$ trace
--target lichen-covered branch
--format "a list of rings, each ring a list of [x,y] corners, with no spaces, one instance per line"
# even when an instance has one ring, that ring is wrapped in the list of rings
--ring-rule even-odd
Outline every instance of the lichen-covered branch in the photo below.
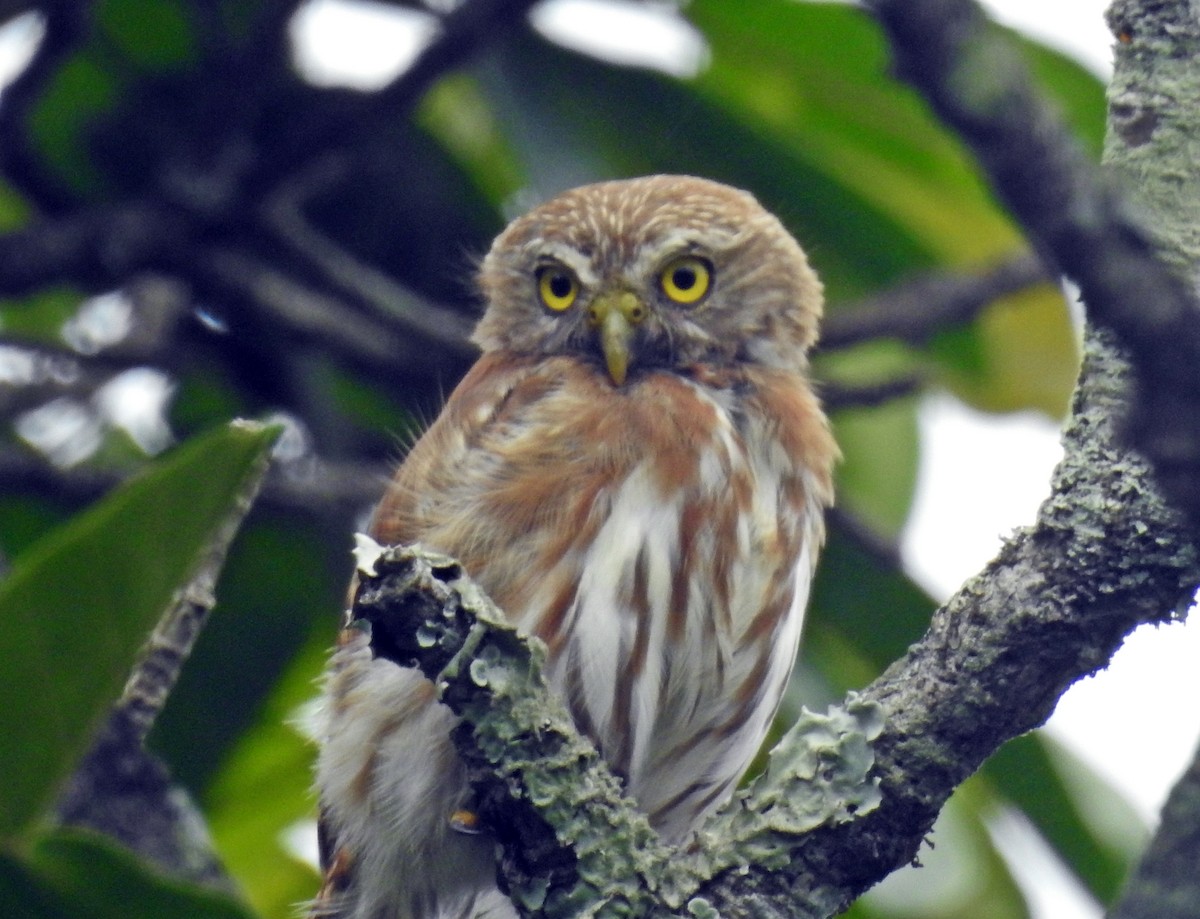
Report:
[[[1194,278],[1200,263],[1200,175],[1194,167],[1200,156],[1200,68],[1196,63],[1200,42],[1200,27],[1193,5],[1182,2],[1147,2],[1143,0],[1115,0],[1107,14],[1117,41],[1113,80],[1109,88],[1109,118],[1105,152],[1105,164],[1128,182],[1137,202],[1152,224],[1159,250],[1186,275]],[[1162,812],[1160,824],[1144,856],[1110,914],[1115,919],[1178,919],[1195,915],[1200,901],[1200,877],[1195,870],[1200,854],[1200,753],[1173,789]],[[1176,425],[1184,428],[1187,422],[1178,417]]]
[[[545,648],[537,641],[524,641],[452,559],[414,547],[380,549],[360,536],[359,585],[353,608],[355,622],[370,630],[374,655],[419,669],[437,685],[440,699],[463,719],[454,739],[476,790],[478,810],[502,847],[501,870],[509,894],[526,915],[573,916],[602,905],[613,914],[644,915],[657,908],[659,879],[668,876],[671,853],[660,845],[646,818],[621,794],[620,784],[590,744],[578,734],[563,703],[549,692],[541,675]]]
[[[1142,623],[1164,621],[1188,602],[1200,577],[1200,557],[1181,518],[1161,503],[1146,464],[1120,447],[1112,425],[1125,401],[1128,371],[1109,343],[1097,334],[1087,343],[1084,372],[1065,440],[1066,454],[1035,526],[1009,541],[1000,556],[935,613],[929,632],[857,699],[882,707],[884,728],[872,745],[881,801],[861,819],[818,829],[791,842],[787,869],[730,871],[701,892],[726,916],[829,916],[891,871],[911,861],[949,794],[1004,742],[1042,724],[1070,683],[1103,667],[1128,633]]]

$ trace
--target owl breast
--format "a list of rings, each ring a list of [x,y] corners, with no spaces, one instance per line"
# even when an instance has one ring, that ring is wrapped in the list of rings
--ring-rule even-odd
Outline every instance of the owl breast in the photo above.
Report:
[[[828,463],[809,461],[830,455],[829,435],[816,401],[797,376],[759,368],[703,373],[652,371],[618,389],[577,358],[527,360],[504,354],[484,357],[447,406],[447,410],[405,463],[422,490],[399,478],[376,516],[375,536],[385,542],[417,541],[456,556],[507,614],[549,647],[548,679],[664,838],[679,840],[732,790],[762,741],[792,667],[830,489]]]

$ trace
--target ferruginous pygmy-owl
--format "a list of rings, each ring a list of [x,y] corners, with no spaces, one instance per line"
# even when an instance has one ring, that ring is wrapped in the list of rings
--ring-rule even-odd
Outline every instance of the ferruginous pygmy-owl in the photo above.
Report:
[[[374,516],[370,534],[382,544],[417,542],[455,557],[519,627],[548,645],[547,679],[665,840],[678,842],[730,795],[763,739],[794,663],[805,605],[823,532],[823,510],[832,500],[831,469],[837,450],[805,371],[822,309],[822,288],[797,242],[747,192],[692,177],[658,176],[596,184],[568,191],[513,222],[495,241],[479,272],[486,310],[473,336],[483,353],[400,467]],[[493,845],[486,833],[470,835],[454,816],[470,810],[470,792],[449,736],[455,720],[423,675],[372,655],[364,633],[347,629],[329,667],[317,773],[326,877],[314,914],[352,919],[421,919],[514,913],[496,886]]]

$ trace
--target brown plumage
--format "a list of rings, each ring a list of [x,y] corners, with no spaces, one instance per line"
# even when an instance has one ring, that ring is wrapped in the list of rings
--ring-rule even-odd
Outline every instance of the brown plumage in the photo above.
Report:
[[[747,193],[690,177],[658,176],[575,188],[518,219],[499,236],[482,265],[480,282],[488,306],[474,336],[484,353],[402,465],[375,514],[370,533],[383,543],[419,542],[454,556],[519,626],[548,644],[548,679],[662,835],[678,843],[731,792],[762,741],[792,667],[831,488],[836,446],[804,372],[821,310],[821,287],[798,244]],[[328,878],[316,912],[348,919],[432,919],[444,916],[513,915],[496,888],[491,842],[451,821],[471,800],[448,735],[455,721],[420,674],[373,658],[362,634],[349,629],[331,662],[318,775]]]

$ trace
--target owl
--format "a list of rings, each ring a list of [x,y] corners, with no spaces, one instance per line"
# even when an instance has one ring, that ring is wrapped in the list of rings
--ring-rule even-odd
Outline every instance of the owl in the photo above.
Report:
[[[822,288],[797,242],[747,193],[696,177],[654,176],[589,185],[566,192],[515,220],[494,242],[478,273],[486,309],[472,337],[483,353],[396,473],[372,520],[370,535],[383,544],[416,542],[455,557],[520,629],[546,643],[548,681],[663,839],[677,844],[731,794],[764,738],[792,670],[832,489],[831,468],[838,453],[805,369],[822,310]],[[516,915],[496,886],[493,842],[472,817],[471,794],[449,735],[457,721],[420,673],[374,657],[363,630],[345,629],[327,672],[317,773],[325,881],[313,915],[355,919],[417,919]]]

